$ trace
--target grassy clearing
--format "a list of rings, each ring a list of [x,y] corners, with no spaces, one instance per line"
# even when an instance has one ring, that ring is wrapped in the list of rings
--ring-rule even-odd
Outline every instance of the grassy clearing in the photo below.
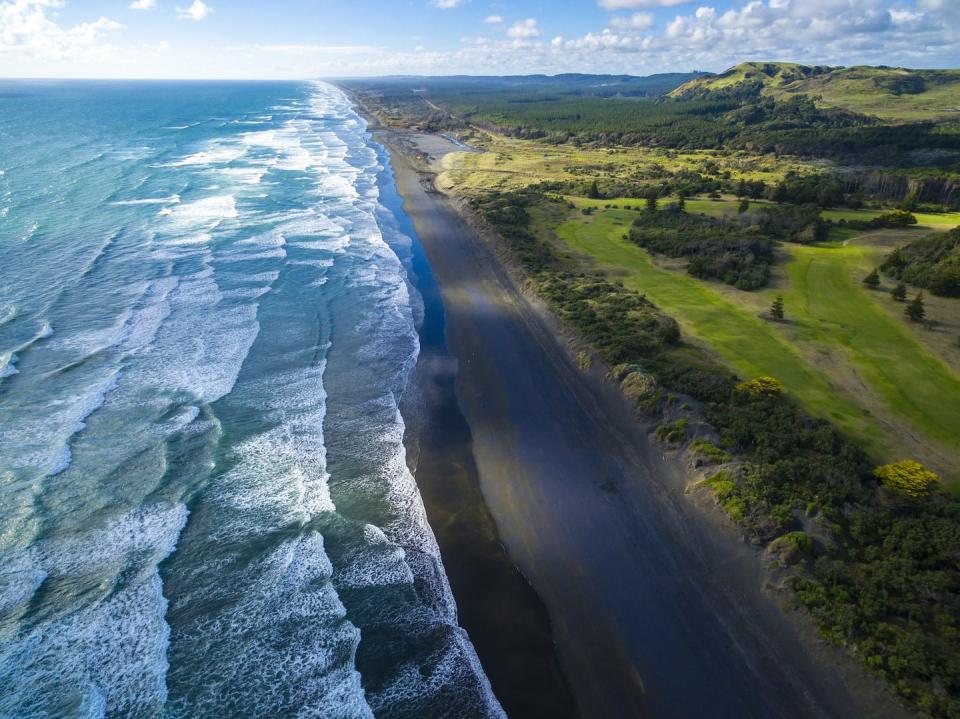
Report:
[[[918,221],[916,228],[934,231],[944,231],[960,226],[960,212],[940,213],[936,214],[916,212],[914,214]],[[838,222],[842,220],[851,221],[869,221],[889,211],[880,209],[862,209],[856,210],[846,209],[824,210],[821,215],[826,219]]]
[[[442,189],[468,195],[484,190],[512,190],[547,181],[578,181],[656,177],[660,173],[686,170],[708,174],[730,172],[733,177],[749,181],[761,180],[770,184],[777,182],[789,171],[808,173],[821,169],[825,165],[743,153],[727,153],[710,150],[680,151],[661,148],[634,147],[622,148],[583,148],[572,145],[551,145],[486,133],[471,139],[471,143],[483,149],[484,153],[451,153],[443,159],[443,172],[437,182]]]
[[[777,377],[787,389],[815,413],[833,420],[842,430],[859,439],[876,458],[886,460],[915,454],[947,474],[956,474],[949,460],[960,454],[960,379],[915,336],[915,331],[898,315],[903,306],[883,307],[889,295],[861,288],[858,277],[873,259],[870,245],[858,245],[841,236],[824,247],[784,246],[790,256],[779,288],[748,294],[712,283],[704,283],[672,268],[659,267],[645,251],[623,238],[637,212],[612,208],[596,214],[567,220],[557,228],[557,235],[571,248],[603,265],[628,286],[643,292],[680,322],[687,334],[708,345],[734,370],[746,377],[767,374]],[[778,290],[785,296],[789,323],[773,323],[761,317]]]

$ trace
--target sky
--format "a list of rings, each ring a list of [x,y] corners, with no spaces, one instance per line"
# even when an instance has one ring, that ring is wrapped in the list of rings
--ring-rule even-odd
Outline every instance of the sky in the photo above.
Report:
[[[776,60],[829,65],[878,64],[912,67],[960,67],[960,0],[551,0],[0,0],[0,77],[171,78],[287,79],[405,74],[498,74],[589,72],[636,74],[695,70],[720,71],[745,60]]]

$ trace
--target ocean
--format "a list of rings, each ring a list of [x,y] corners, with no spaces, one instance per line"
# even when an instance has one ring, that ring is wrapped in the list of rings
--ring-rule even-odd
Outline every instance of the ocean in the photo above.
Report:
[[[325,83],[4,82],[0,82],[0,717],[499,717],[503,714],[463,629],[414,478],[407,469],[400,401],[417,360],[423,306],[411,268],[413,242],[386,157],[340,90]]]

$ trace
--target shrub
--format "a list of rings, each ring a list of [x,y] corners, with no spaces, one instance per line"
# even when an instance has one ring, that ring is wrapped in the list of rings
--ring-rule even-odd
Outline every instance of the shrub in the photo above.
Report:
[[[892,229],[901,228],[917,224],[917,219],[912,213],[901,210],[895,210],[866,221],[862,221],[856,220],[848,222],[848,226],[857,229],[869,230],[874,229]]]
[[[703,456],[712,462],[720,464],[730,461],[731,455],[722,449],[711,443],[705,440],[697,440],[690,446],[694,451]]]
[[[880,481],[883,486],[913,498],[922,498],[928,496],[940,480],[939,476],[914,460],[902,460],[902,461],[877,467],[873,473]]]
[[[737,389],[750,395],[755,397],[770,396],[776,396],[782,393],[782,386],[779,381],[772,377],[766,376],[761,376],[752,380],[741,383],[737,385]]]
[[[659,440],[671,443],[682,442],[687,439],[687,429],[688,423],[686,419],[679,419],[672,423],[661,424],[656,430],[656,435]]]
[[[812,538],[802,531],[794,531],[781,536],[780,540],[802,553],[808,555],[812,554],[814,546]]]

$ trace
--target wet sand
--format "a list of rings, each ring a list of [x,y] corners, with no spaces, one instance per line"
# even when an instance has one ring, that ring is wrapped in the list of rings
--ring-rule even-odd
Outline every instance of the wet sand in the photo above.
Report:
[[[838,653],[798,634],[797,627],[761,589],[763,578],[755,550],[738,540],[732,529],[710,519],[684,495],[685,469],[654,446],[616,388],[578,369],[549,316],[522,296],[486,241],[464,223],[449,200],[432,190],[419,171],[430,158],[410,151],[414,146],[434,159],[458,148],[442,138],[378,135],[390,149],[398,186],[443,296],[447,345],[457,359],[456,398],[468,426],[471,463],[482,496],[443,501],[442,476],[423,473],[423,456],[417,474],[464,622],[498,696],[514,717],[555,716],[532,705],[511,712],[510,692],[539,675],[543,655],[534,652],[511,663],[512,686],[504,683],[502,665],[513,657],[489,635],[508,630],[497,619],[508,612],[486,584],[458,578],[461,547],[443,540],[447,514],[460,514],[468,525],[475,511],[462,504],[482,501],[495,527],[476,526],[482,535],[498,534],[510,558],[544,603],[562,669],[582,717],[909,717],[873,682],[848,664],[825,661]],[[434,450],[441,458],[445,450],[442,435]]]
[[[572,692],[561,671],[545,606],[507,554],[480,491],[479,477],[474,459],[472,435],[456,396],[457,362],[446,345],[444,308],[439,291],[421,245],[414,243],[412,263],[418,289],[424,301],[424,317],[420,332],[420,354],[413,379],[400,407],[407,425],[407,451],[428,515],[429,522],[441,548],[444,567],[457,601],[459,622],[467,631],[479,655],[486,658],[485,671],[508,716],[571,719],[577,716]]]

